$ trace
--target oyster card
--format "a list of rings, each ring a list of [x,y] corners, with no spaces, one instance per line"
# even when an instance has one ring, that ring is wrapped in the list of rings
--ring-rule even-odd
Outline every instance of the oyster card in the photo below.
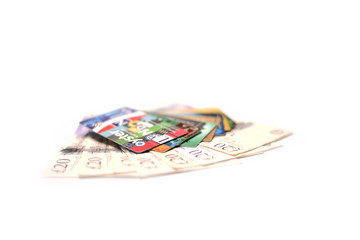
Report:
[[[122,108],[79,122],[83,125],[89,128],[93,131],[131,151],[138,153],[144,152],[162,144],[182,136],[188,133],[186,130],[178,126],[178,121],[171,120],[153,113],[148,113],[129,108]]]

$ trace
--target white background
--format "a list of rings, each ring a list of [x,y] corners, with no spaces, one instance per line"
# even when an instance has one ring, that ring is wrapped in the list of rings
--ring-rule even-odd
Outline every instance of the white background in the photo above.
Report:
[[[0,1],[0,68],[1,90],[1,168],[0,239],[249,239],[360,239],[360,212],[359,185],[360,181],[358,84],[360,60],[360,9],[358,1],[255,1],[70,1]],[[219,107],[233,119],[266,123],[293,130],[295,134],[282,142],[285,147],[245,160],[241,165],[147,179],[43,179],[41,175],[52,156],[69,138],[83,116],[126,106],[143,109],[149,109],[176,102],[185,103],[197,107]]]

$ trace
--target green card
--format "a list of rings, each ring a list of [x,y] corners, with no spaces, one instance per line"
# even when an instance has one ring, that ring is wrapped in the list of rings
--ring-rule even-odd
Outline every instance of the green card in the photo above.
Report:
[[[188,140],[182,143],[181,146],[186,147],[195,147],[212,131],[215,127],[216,129],[217,124],[213,122],[204,122],[205,124],[201,129],[200,133],[197,134]]]

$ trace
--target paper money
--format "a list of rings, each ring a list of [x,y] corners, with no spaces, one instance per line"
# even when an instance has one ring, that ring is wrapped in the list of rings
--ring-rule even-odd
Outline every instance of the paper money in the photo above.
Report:
[[[129,156],[133,163],[140,177],[145,177],[168,174],[176,172],[175,171],[175,170],[168,165],[158,159],[155,155],[150,152],[143,153],[141,154],[137,154],[132,152],[128,152]]]
[[[156,157],[171,167],[176,170],[187,169],[188,169],[200,166],[200,164],[192,160],[174,149],[164,153],[152,152]]]
[[[180,147],[175,150],[201,165],[206,165],[215,163],[235,158],[234,156],[216,151],[213,150],[202,146],[198,146],[194,148],[184,147]]]
[[[237,164],[241,164],[243,159],[249,157],[262,154],[267,151],[268,151],[281,147],[282,145],[278,143],[274,142],[275,143],[270,143],[265,145],[242,154],[236,156],[236,158],[231,159],[227,161],[224,161],[210,165],[206,166],[207,167],[216,167],[233,165]]]
[[[162,153],[153,152],[159,159],[167,164],[173,168],[177,171],[190,171],[209,168],[212,167],[226,166],[236,164],[240,164],[242,158],[248,157],[264,153],[264,152],[281,147],[282,145],[278,143],[274,142],[260,147],[246,153],[241,154],[237,156],[233,156],[221,153],[210,149],[206,149],[203,156],[199,155],[200,156],[192,155],[190,150],[203,149],[205,148],[199,147],[195,148],[180,148],[172,150],[164,154]],[[184,154],[180,153],[182,149],[184,149],[189,154]],[[205,160],[210,157],[211,161]],[[197,158],[197,161],[193,160]]]
[[[251,151],[239,155],[234,158],[231,155],[229,160],[226,160],[217,162],[210,164],[202,165],[198,163],[196,163],[189,158],[188,158],[184,155],[178,156],[174,155],[173,157],[175,164],[174,168],[178,171],[182,172],[198,170],[212,168],[217,167],[234,165],[241,164],[243,159],[249,157],[257,155],[262,154],[267,151],[268,151],[281,147],[282,145],[276,142],[275,142],[260,147]],[[172,151],[176,152],[176,149]],[[177,166],[175,165],[179,163]],[[190,164],[187,163],[190,162]]]
[[[292,134],[291,131],[261,124],[253,123],[249,123],[245,124],[237,124],[235,128],[224,136],[219,136],[214,138],[212,142],[203,142],[199,145],[206,147],[234,156],[241,154],[271,142],[279,140]]]
[[[113,169],[114,174],[133,173],[136,173],[136,168],[126,152],[127,152],[127,150],[123,150],[119,148],[112,147],[109,149],[110,151],[111,158]]]
[[[275,149],[281,146],[277,141],[292,134],[291,131],[261,124],[248,122],[237,122],[236,124],[219,109],[200,109],[183,110],[190,115],[189,119],[179,119],[179,115],[173,116],[163,116],[126,108],[121,108],[108,113],[89,118],[80,122],[87,128],[79,126],[70,142],[63,147],[51,161],[46,171],[46,176],[51,177],[138,177],[142,178],[179,172],[183,172],[237,164],[241,164],[244,158],[261,154],[267,151]],[[187,133],[186,135],[178,136],[176,141],[158,142],[158,146],[167,146],[169,149],[155,151],[155,146],[142,148],[136,149],[129,147],[127,143],[120,142],[107,135],[107,130],[125,128],[135,133],[157,126],[157,121],[167,121],[175,126],[162,132],[162,129],[150,129],[160,134],[155,136],[148,134],[144,137],[144,141],[152,141],[154,136],[159,138],[161,134],[166,135],[171,130],[181,129]],[[220,130],[224,131],[226,121],[229,129],[225,136],[214,136],[214,131]],[[181,144],[183,138],[188,139]],[[200,133],[194,134],[201,128]]]
[[[113,165],[111,161],[111,154],[109,148],[108,141],[101,142],[93,138],[89,137],[85,139],[85,144],[86,146],[83,152],[82,158],[81,158],[78,171],[79,176],[82,177],[100,176],[108,174],[112,174],[114,173],[113,169]]]
[[[59,150],[55,157],[51,161],[47,167],[44,175],[47,177],[78,177],[79,163],[82,157],[85,146],[85,139],[89,131],[89,130],[81,125],[79,125],[75,132],[67,144]]]
[[[245,153],[242,154],[261,153],[268,151],[282,147],[282,145],[280,143],[276,142],[273,142],[266,144],[257,148],[252,150]],[[240,156],[242,155],[241,153]]]
[[[243,159],[249,157],[262,154],[267,151],[268,151],[281,147],[282,145],[276,142],[272,143],[270,143],[250,151],[239,155],[234,158],[230,158],[229,160],[221,161],[211,164],[206,165],[202,165],[186,168],[181,169],[179,170],[188,171],[197,170],[211,168],[217,167],[234,165],[241,164]]]
[[[79,162],[82,157],[82,153],[84,149],[83,140],[82,138],[76,138],[75,136],[67,146],[62,148],[52,160],[48,166],[45,173],[45,177],[77,177],[78,175]]]

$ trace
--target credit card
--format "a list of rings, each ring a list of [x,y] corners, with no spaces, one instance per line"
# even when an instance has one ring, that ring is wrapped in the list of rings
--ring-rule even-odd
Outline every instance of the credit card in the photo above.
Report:
[[[93,131],[131,151],[139,153],[149,150],[162,144],[187,134],[188,132],[177,125],[179,122],[171,120],[153,113],[148,113],[129,108],[122,108],[79,122],[83,125],[89,128]]]
[[[234,128],[236,125],[235,121],[234,121],[225,114],[224,115],[225,117],[227,122],[228,122],[231,129],[231,130],[234,129]]]
[[[213,137],[214,137],[216,132],[218,129],[218,127],[221,122],[221,118],[209,116],[199,116],[181,115],[182,118],[185,118],[197,121],[209,122],[213,122],[216,123],[216,127],[201,141],[208,142],[212,141]]]
[[[212,130],[216,128],[217,124],[213,122],[203,122],[205,123],[203,127],[201,129],[200,133],[199,133],[188,140],[181,144],[181,146],[192,147],[196,147]]]
[[[229,131],[235,127],[234,121],[233,121],[223,113],[220,109],[216,108],[206,108],[202,109],[194,109],[180,110],[168,111],[167,114],[182,113],[193,113],[212,114],[221,114],[223,119],[224,126],[224,130],[227,131]]]
[[[183,136],[158,146],[152,149],[158,152],[165,152],[177,146],[196,135],[196,134],[200,133],[201,128],[206,124],[203,122],[196,121],[182,118],[174,116],[168,115],[159,115],[174,121],[179,121],[178,126],[183,129],[184,129],[188,132],[187,134]]]
[[[213,117],[218,118],[220,119],[220,123],[217,125],[217,129],[216,129],[214,134],[218,136],[221,135],[219,136],[225,135],[226,132],[224,128],[224,122],[223,118],[221,114],[217,114],[201,113],[178,113],[177,116],[186,117],[186,116],[202,118],[200,117]],[[198,121],[202,121],[203,120],[198,119]],[[203,121],[204,121],[208,121],[204,119]],[[210,121],[213,122],[215,121]]]
[[[198,121],[190,119],[184,118],[178,115],[174,115],[166,114],[155,112],[150,112],[148,113],[153,113],[164,117],[174,121],[185,123],[189,125],[191,125],[200,129],[205,123],[201,121]]]

